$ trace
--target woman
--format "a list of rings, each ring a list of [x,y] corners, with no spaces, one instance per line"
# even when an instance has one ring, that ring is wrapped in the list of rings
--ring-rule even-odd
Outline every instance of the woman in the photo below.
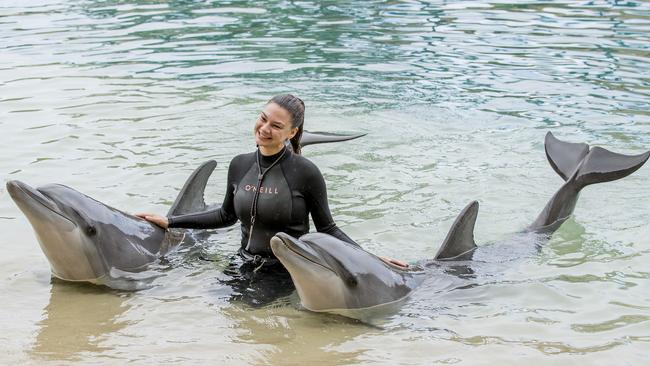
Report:
[[[256,269],[268,266],[281,266],[271,251],[270,240],[277,232],[284,232],[298,238],[309,231],[309,213],[318,231],[329,234],[354,245],[358,245],[335,225],[328,206],[326,187],[322,174],[314,164],[300,155],[300,140],[303,130],[305,106],[302,100],[290,94],[274,96],[265,106],[254,126],[253,132],[258,149],[254,152],[237,156],[231,161],[228,172],[227,189],[222,206],[214,210],[177,216],[165,217],[149,214],[137,215],[164,228],[218,228],[233,225],[237,220],[241,221],[242,238],[239,253],[246,263],[254,265]],[[400,261],[384,258],[395,265],[406,265]],[[287,147],[288,140],[292,147]]]

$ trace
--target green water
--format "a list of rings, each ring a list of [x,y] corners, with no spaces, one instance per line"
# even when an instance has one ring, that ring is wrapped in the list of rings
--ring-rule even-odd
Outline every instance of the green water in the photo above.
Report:
[[[650,7],[647,2],[615,1],[420,2],[416,1],[230,2],[168,1],[0,1],[0,174],[3,180],[18,179],[36,186],[53,182],[63,183],[122,210],[165,212],[189,173],[200,163],[211,158],[219,162],[207,193],[208,202],[221,201],[230,158],[253,149],[252,124],[266,100],[275,93],[292,92],[305,100],[307,130],[369,133],[361,141],[308,147],[304,154],[318,165],[326,179],[334,218],[343,230],[373,252],[414,261],[433,256],[457,213],[473,198],[482,204],[475,233],[478,244],[500,240],[530,223],[561,182],[545,160],[542,138],[548,129],[564,140],[591,143],[631,155],[650,148]],[[295,365],[436,364],[488,365],[526,362],[532,365],[641,365],[650,357],[650,271],[650,169],[646,166],[625,180],[589,187],[582,194],[573,219],[565,224],[536,258],[524,260],[471,288],[448,290],[432,278],[404,309],[379,328],[303,311],[287,302],[256,310],[227,301],[232,290],[220,284],[222,262],[189,261],[164,272],[153,288],[130,294],[54,281],[29,224],[1,186],[0,191],[0,317],[1,364],[203,364],[207,363]],[[207,254],[218,259],[234,253],[239,241],[239,227],[218,230],[203,246]]]

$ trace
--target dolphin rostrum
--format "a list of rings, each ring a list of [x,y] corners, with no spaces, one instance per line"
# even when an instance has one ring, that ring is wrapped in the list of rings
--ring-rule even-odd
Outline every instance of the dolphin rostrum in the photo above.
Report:
[[[22,182],[13,180],[6,183],[9,194],[31,223],[39,243],[50,264],[53,275],[63,280],[95,283],[118,289],[136,289],[142,286],[140,273],[159,258],[173,251],[183,243],[191,242],[193,237],[184,230],[176,229],[166,231],[149,222],[106,205],[64,185],[50,184],[35,189]],[[169,210],[168,215],[176,215],[202,211],[212,208],[204,203],[204,192],[208,179],[216,166],[216,162],[211,160],[198,167],[189,177]],[[364,136],[306,132],[301,145],[305,145],[348,140]]]
[[[650,152],[632,156],[617,154],[598,147],[591,148],[587,145],[563,142],[557,139],[549,131],[545,140],[546,155],[554,170],[565,180],[565,184],[554,194],[536,220],[524,231],[509,241],[495,245],[477,247],[474,241],[474,227],[478,212],[478,202],[474,201],[467,205],[456,219],[433,261],[429,260],[405,269],[387,263],[369,252],[322,233],[309,233],[297,239],[281,232],[271,239],[271,247],[274,253],[290,273],[303,306],[311,311],[335,313],[362,320],[372,319],[379,314],[394,311],[422,281],[430,266],[442,266],[446,263],[463,263],[470,260],[490,261],[489,249],[497,250],[504,245],[510,257],[522,256],[530,252],[522,248],[521,240],[538,246],[549,240],[551,234],[565,222],[573,212],[580,190],[587,185],[620,179],[639,169],[650,156]]]

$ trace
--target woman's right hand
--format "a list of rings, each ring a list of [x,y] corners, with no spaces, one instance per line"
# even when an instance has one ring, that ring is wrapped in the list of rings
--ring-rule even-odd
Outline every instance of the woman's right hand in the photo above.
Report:
[[[378,256],[379,258],[388,263],[394,265],[405,268],[409,268],[409,264],[400,260],[384,256]]]
[[[163,228],[163,229],[167,229],[169,224],[168,221],[167,217],[162,216],[154,214],[146,213],[136,213],[135,216],[139,217],[157,225]]]

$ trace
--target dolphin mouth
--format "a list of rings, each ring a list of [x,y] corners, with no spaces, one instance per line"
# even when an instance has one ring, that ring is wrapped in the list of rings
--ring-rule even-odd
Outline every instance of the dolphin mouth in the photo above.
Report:
[[[329,271],[334,272],[333,269],[323,264],[316,252],[308,246],[308,244],[287,234],[280,232],[275,235],[271,240],[271,248],[277,258],[282,258],[282,255],[278,255],[278,249],[281,244],[289,251],[297,256],[302,258],[307,261],[324,268]]]
[[[8,192],[12,198],[19,206],[23,210],[27,209],[34,210],[38,205],[47,209],[52,213],[76,226],[76,224],[62,213],[55,200],[51,198],[44,192],[38,189],[35,189],[20,181],[14,180],[7,182],[6,187]]]

